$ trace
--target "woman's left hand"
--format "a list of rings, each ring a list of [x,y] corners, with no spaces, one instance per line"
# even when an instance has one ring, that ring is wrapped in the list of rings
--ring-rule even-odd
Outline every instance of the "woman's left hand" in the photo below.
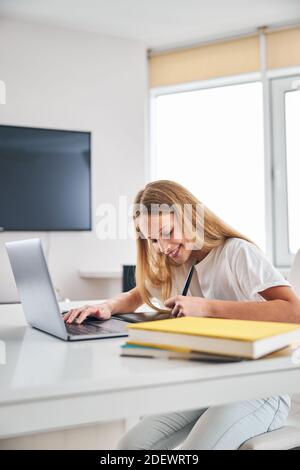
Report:
[[[164,305],[172,309],[171,317],[192,316],[198,316],[202,317],[209,316],[209,301],[201,297],[197,297],[177,295],[168,299],[164,303]]]

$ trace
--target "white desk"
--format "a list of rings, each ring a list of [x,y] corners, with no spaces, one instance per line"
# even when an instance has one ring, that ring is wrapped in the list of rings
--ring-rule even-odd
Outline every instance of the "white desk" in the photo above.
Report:
[[[120,357],[120,345],[124,343],[125,338],[117,338],[69,343],[55,338],[26,326],[21,305],[1,305],[0,310],[0,339],[6,351],[6,364],[0,364],[0,439],[78,427],[122,420],[147,414],[205,407],[234,401],[264,397],[279,394],[300,392],[300,365],[294,363],[288,354],[259,360],[228,364],[208,364],[197,362],[175,360]],[[70,304],[81,305],[90,302],[84,301]]]

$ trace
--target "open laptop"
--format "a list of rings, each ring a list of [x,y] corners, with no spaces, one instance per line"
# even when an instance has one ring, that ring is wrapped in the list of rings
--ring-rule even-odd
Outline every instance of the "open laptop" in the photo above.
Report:
[[[5,243],[14,276],[27,322],[33,327],[67,341],[107,338],[128,336],[126,325],[132,322],[148,321],[152,320],[168,318],[168,314],[161,314],[157,312],[118,314],[114,315],[108,320],[98,320],[92,317],[88,317],[86,321],[81,324],[66,324],[63,319],[50,276],[40,239],[35,238],[25,240],[9,242]]]

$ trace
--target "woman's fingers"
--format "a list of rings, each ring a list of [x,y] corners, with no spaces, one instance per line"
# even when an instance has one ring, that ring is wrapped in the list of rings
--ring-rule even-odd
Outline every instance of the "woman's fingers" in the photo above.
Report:
[[[65,322],[69,317],[72,311],[71,309],[70,311],[69,311],[63,315],[63,318]]]
[[[86,305],[82,307],[77,309],[71,309],[69,313],[64,316],[64,321],[66,321],[68,323],[72,323],[79,314],[87,308],[90,307]]]
[[[64,321],[66,321],[71,315],[75,310],[78,310],[76,309],[70,309],[70,310],[64,313],[63,316]]]
[[[93,314],[99,314],[100,312],[99,308],[91,307],[90,307],[86,309],[77,317],[76,322],[76,323],[80,324],[81,323],[89,316]],[[97,315],[99,319],[99,315]]]
[[[176,302],[174,308],[172,310],[171,316],[173,317],[177,317],[181,309],[180,303],[178,302]]]
[[[81,324],[90,314],[90,310],[88,309],[86,310],[85,310],[75,319],[76,323]]]
[[[176,303],[176,297],[174,296],[175,297],[171,297],[167,299],[164,303],[165,306],[171,308],[173,308],[175,303]]]
[[[177,318],[180,317],[181,317],[185,316],[182,309],[180,309],[179,314],[178,312]]]
[[[91,306],[93,305],[86,305],[80,308],[75,309],[71,309],[68,313],[65,314],[63,318],[66,323],[71,323],[75,321],[80,324],[89,316],[92,315],[96,316],[99,320],[104,319],[108,319],[112,316],[110,310],[107,305],[108,304],[103,303],[103,305]]]

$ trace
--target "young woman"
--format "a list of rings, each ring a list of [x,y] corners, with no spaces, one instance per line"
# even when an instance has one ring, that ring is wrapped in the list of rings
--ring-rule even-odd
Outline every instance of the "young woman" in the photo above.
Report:
[[[136,195],[134,219],[137,236],[136,288],[98,305],[88,306],[72,310],[65,316],[65,321],[70,323],[74,321],[81,323],[87,316],[92,315],[102,319],[108,319],[115,313],[131,312],[144,303],[160,311],[168,311],[171,317],[190,315],[190,316],[300,323],[300,301],[289,284],[271,264],[257,246],[245,237],[231,228],[207,208],[201,205],[199,200],[185,188],[172,181],[162,180],[149,183]],[[255,436],[281,427],[287,418],[291,399],[285,395],[241,402],[216,407],[145,416],[123,436],[117,445],[117,449],[173,449],[181,444],[180,449],[237,449],[247,440]],[[187,272],[193,263],[195,270],[188,296],[180,296]],[[159,307],[152,303],[153,296],[160,301]],[[197,208],[203,207],[203,217],[199,216]]]

